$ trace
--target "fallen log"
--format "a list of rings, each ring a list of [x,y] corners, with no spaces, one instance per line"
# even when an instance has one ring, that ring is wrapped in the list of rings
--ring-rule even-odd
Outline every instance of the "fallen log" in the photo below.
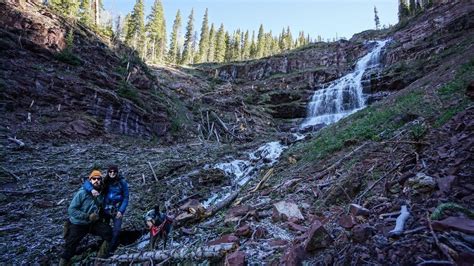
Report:
[[[253,193],[260,189],[262,186],[269,178],[273,173],[273,168],[272,168],[268,170],[261,180],[254,189],[249,192]]]
[[[405,224],[410,215],[410,214],[407,209],[407,206],[402,204],[400,214],[397,218],[396,221],[396,225],[394,229],[389,232],[390,235],[395,236],[401,235],[403,232]]]
[[[20,149],[25,147],[25,143],[24,142],[20,140],[15,137],[14,138],[10,137],[8,137],[8,140],[13,142],[17,144],[17,146],[18,144]]]
[[[153,168],[153,167],[150,162],[147,162],[152,172],[154,178],[157,183],[159,181]]]
[[[134,253],[131,254],[115,255],[108,259],[100,260],[103,261],[112,262],[116,261],[121,262],[127,262],[132,261],[136,262],[141,261],[160,261],[172,259],[202,259],[209,258],[222,257],[228,252],[235,249],[238,245],[235,243],[225,243],[221,244],[207,246],[202,246],[194,248],[190,247],[185,247],[177,249],[162,250]]]

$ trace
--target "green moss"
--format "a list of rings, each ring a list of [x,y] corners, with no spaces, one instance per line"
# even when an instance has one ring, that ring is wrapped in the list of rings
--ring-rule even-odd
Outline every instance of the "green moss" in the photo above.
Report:
[[[443,216],[444,213],[449,210],[457,212],[461,212],[468,216],[470,218],[474,218],[474,212],[457,204],[453,203],[442,203],[435,209],[431,215],[431,219],[434,220],[440,220]]]

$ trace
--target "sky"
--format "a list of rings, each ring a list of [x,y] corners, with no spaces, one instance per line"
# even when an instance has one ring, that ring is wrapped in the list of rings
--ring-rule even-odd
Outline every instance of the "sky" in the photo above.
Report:
[[[162,0],[166,22],[168,39],[177,10],[180,9],[182,20],[181,34],[183,35],[191,8],[194,8],[194,28],[199,36],[205,9],[208,8],[209,20],[209,27],[213,22],[217,29],[222,22],[230,34],[237,29],[253,31],[257,35],[260,24],[263,24],[265,32],[272,30],[274,36],[280,35],[282,28],[289,26],[294,38],[296,38],[299,31],[303,31],[313,39],[320,35],[324,40],[344,37],[348,39],[354,34],[369,29],[375,28],[374,17],[374,6],[376,6],[381,25],[394,25],[398,22],[397,13],[397,0]],[[113,16],[122,15],[122,17],[132,10],[136,0],[103,0],[105,9]],[[145,0],[145,14],[148,15],[155,0]]]

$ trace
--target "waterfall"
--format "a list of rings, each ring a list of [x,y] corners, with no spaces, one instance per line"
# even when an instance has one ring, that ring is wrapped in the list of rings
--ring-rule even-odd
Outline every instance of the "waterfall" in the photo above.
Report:
[[[330,124],[335,122],[365,107],[365,101],[363,93],[362,79],[364,72],[368,69],[378,67],[380,54],[382,49],[386,44],[389,40],[377,41],[375,48],[366,55],[357,61],[354,71],[330,83],[328,87],[315,91],[308,106],[308,115],[299,128],[304,128],[320,124]]]

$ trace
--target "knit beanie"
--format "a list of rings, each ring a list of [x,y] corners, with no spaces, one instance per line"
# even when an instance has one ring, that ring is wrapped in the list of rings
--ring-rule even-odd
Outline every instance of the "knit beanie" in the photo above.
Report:
[[[101,177],[101,172],[98,170],[93,170],[89,176],[89,179],[93,177]]]

